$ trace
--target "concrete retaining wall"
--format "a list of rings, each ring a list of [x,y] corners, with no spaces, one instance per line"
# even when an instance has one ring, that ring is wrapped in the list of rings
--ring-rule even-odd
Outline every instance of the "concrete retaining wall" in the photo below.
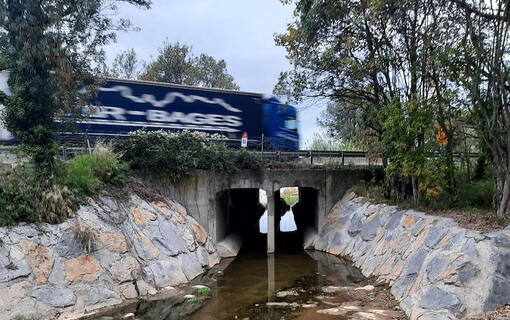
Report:
[[[430,216],[423,213],[410,210],[400,211],[395,207],[382,204],[374,205],[365,198],[355,198],[355,194],[348,194],[333,207],[314,242],[315,249],[352,258],[356,266],[360,268],[365,276],[377,276],[379,281],[389,283],[393,294],[410,319],[454,319],[490,311],[510,302],[510,229],[486,234],[461,228],[451,219]]]
[[[138,295],[132,280],[136,278],[140,296],[156,294],[160,290],[187,282],[203,272],[207,268],[219,262],[214,244],[202,226],[186,212],[185,208],[176,202],[162,198],[154,202],[147,202],[132,194],[129,199],[120,202],[108,197],[102,197],[98,200],[80,208],[76,217],[58,225],[30,225],[7,228],[0,228],[0,319],[12,319],[17,316],[33,319],[50,318],[72,318],[102,307],[118,304],[128,299],[135,299]]]

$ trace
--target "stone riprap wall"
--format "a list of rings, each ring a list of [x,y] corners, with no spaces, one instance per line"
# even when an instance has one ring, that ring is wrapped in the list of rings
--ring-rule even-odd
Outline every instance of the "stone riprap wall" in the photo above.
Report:
[[[72,318],[95,309],[120,303],[138,296],[132,279],[137,278],[137,284],[141,296],[155,294],[162,289],[188,282],[219,261],[215,246],[203,227],[196,222],[179,203],[164,198],[154,202],[145,201],[133,194],[128,200],[120,201],[104,196],[80,208],[76,217],[58,225],[45,224],[0,228],[0,319],[10,319],[20,316],[37,319],[54,317],[63,318]]]
[[[379,281],[391,284],[391,292],[411,319],[455,319],[490,311],[510,302],[510,229],[486,234],[461,228],[451,219],[432,216],[410,210],[400,211],[397,207],[381,204],[373,205],[365,198],[360,198],[351,193],[333,207],[314,242],[315,249],[351,258],[362,271],[365,276],[377,276]]]

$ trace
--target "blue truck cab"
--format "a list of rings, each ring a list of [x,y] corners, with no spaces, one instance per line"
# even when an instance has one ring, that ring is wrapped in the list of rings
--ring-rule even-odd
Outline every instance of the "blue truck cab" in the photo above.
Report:
[[[275,96],[270,98],[266,99],[263,105],[264,115],[264,126],[268,140],[264,145],[270,149],[295,151],[299,149],[299,137],[297,125],[297,112],[295,107],[281,103]]]

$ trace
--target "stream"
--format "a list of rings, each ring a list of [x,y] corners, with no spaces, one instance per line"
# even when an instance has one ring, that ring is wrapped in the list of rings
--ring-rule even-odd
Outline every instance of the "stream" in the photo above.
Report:
[[[193,280],[191,284],[169,298],[147,301],[142,301],[95,315],[93,319],[108,320],[112,319],[221,320],[237,320],[338,319],[407,319],[390,294],[387,286],[375,286],[347,261],[332,255],[320,252],[299,250],[268,255],[261,251],[240,251],[239,256],[234,259],[223,259],[221,263],[203,276]],[[209,287],[204,290],[201,286]]]

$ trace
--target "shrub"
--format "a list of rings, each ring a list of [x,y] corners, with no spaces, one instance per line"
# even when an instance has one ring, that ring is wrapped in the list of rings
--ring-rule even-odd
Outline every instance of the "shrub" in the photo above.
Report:
[[[10,225],[19,222],[37,222],[37,217],[36,213],[34,210],[35,195],[40,194],[41,187],[34,176],[33,168],[26,168],[19,166],[12,170],[9,170],[1,176],[0,195],[0,226]]]
[[[170,178],[173,182],[177,182],[184,178],[194,169],[201,169],[219,172],[234,172],[240,169],[247,168],[251,169],[259,167],[261,164],[257,157],[244,150],[229,149],[221,136],[197,132],[184,131],[177,133],[161,131],[148,131],[140,130],[133,133],[130,139],[118,142],[115,146],[115,151],[122,155],[122,160],[126,161],[134,169],[156,172]]]
[[[78,155],[67,163],[63,164],[57,175],[57,183],[70,189],[77,197],[82,198],[89,196],[95,195],[103,183],[117,185],[123,185],[125,178],[125,173],[127,169],[127,163],[121,162],[111,150],[109,146],[98,143],[95,148],[92,154],[86,154]]]

